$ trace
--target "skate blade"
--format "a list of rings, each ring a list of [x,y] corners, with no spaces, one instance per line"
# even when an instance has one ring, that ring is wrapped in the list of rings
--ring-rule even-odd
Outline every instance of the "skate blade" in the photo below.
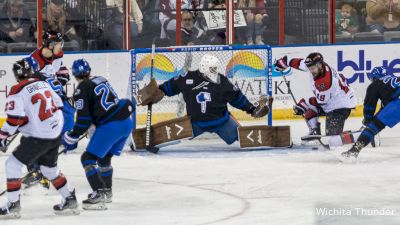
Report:
[[[70,216],[79,215],[80,213],[79,209],[65,209],[67,210],[59,211],[54,211],[55,215],[62,216]]]
[[[0,220],[7,220],[20,219],[21,217],[21,216],[19,212],[17,213],[13,212],[15,213],[8,213],[10,214],[0,216]]]
[[[92,204],[87,204],[83,203],[82,206],[83,209],[86,210],[107,210],[107,208],[105,204],[104,203]]]
[[[107,199],[106,198],[105,203],[112,203],[112,199]]]

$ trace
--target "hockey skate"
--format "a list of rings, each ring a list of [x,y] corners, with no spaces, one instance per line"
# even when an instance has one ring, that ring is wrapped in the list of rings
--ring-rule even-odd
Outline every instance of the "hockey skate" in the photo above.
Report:
[[[321,135],[320,123],[319,122],[315,128],[310,128],[310,130],[308,134],[302,137],[301,138],[302,141],[310,141],[319,140]]]
[[[359,154],[359,153],[364,146],[362,143],[358,142],[356,142],[351,149],[347,151],[342,153],[341,155],[346,158],[353,159],[357,158]]]
[[[17,219],[21,217],[20,213],[21,209],[20,205],[20,201],[19,200],[16,202],[7,202],[5,206],[0,209],[0,218],[3,219]]]
[[[113,192],[112,194],[112,190],[111,188],[109,189],[104,189],[105,204],[106,203],[110,203],[112,202]]]
[[[53,210],[54,208],[54,213],[57,215],[79,215],[80,213],[78,209],[78,204],[75,193],[75,190],[73,190],[70,196],[62,200],[62,201],[60,204],[54,205]]]
[[[82,208],[85,210],[107,210],[107,208],[105,204],[106,199],[105,198],[105,194],[103,190],[97,190],[88,195],[88,199],[82,201]]]

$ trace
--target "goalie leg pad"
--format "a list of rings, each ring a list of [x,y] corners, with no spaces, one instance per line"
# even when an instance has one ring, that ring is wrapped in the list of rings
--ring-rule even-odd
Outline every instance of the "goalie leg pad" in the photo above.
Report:
[[[193,137],[193,130],[191,121],[189,117],[182,117],[180,118],[174,119],[152,125],[151,128],[151,145],[154,146],[183,139]],[[145,149],[145,139],[146,129],[142,128],[135,130],[134,134],[134,138],[135,144],[137,149]]]
[[[290,130],[290,126],[249,126],[245,127],[239,127],[238,129],[240,145],[241,148],[254,147],[290,147],[292,144]]]

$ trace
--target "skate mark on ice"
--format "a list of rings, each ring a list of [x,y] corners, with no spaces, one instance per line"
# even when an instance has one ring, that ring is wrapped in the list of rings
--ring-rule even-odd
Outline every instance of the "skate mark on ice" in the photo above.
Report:
[[[214,220],[206,222],[198,223],[195,225],[208,225],[218,223],[224,221],[230,220],[240,216],[244,214],[251,208],[251,204],[245,199],[235,194],[219,190],[216,190],[211,188],[201,187],[194,185],[187,185],[169,182],[163,182],[151,180],[137,179],[125,178],[121,178],[115,177],[114,180],[126,181],[149,183],[155,183],[161,185],[168,185],[182,187],[195,189],[203,191],[213,192],[231,198],[235,199],[241,202],[241,207],[238,211]]]

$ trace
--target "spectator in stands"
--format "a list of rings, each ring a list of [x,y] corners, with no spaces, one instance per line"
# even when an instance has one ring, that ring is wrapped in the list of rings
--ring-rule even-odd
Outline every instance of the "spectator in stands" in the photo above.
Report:
[[[106,28],[105,29],[106,32],[104,33],[106,41],[106,49],[121,50],[123,49],[124,21],[124,7],[123,0],[114,0],[112,5],[112,9],[111,14],[109,18],[109,22],[105,23]]]
[[[400,31],[400,0],[368,0],[366,6],[367,13],[366,24],[367,22],[368,31],[382,33],[386,31]]]
[[[132,0],[130,1],[131,13],[131,23],[130,21],[131,27],[131,37],[136,37],[140,34],[142,33],[143,27],[143,15],[139,6],[136,0]]]
[[[336,35],[339,35],[350,36],[355,33],[358,32],[358,20],[356,15],[354,14],[356,13],[353,9],[352,5],[349,3],[343,3],[340,10],[336,11]]]
[[[0,19],[0,42],[3,41],[8,43],[15,42],[30,42],[34,40],[34,36],[33,34],[35,26],[34,22],[29,14],[24,8],[24,4],[23,0],[5,0],[4,4],[1,10]]]
[[[162,27],[161,28],[161,33],[160,38],[163,39],[167,38],[169,36],[173,37],[176,32],[176,1],[174,0],[160,0],[160,9],[161,11],[159,15],[159,19]],[[181,6],[181,10],[186,10],[191,8],[191,2],[188,0],[182,0]],[[172,39],[174,38],[169,38]]]
[[[204,39],[204,35],[203,37],[204,32],[197,27],[194,23],[194,15],[189,11],[184,11],[181,16],[182,20],[181,27],[181,33],[182,45],[198,45],[205,44]]]
[[[246,38],[247,45],[251,45],[255,44],[260,45],[264,44],[262,37],[262,33],[263,29],[262,28],[264,23],[268,18],[268,16],[265,9],[265,5],[264,0],[239,0],[236,4],[236,9],[243,9],[246,19],[247,25],[245,34]],[[253,40],[254,35],[255,39]]]
[[[65,9],[65,0],[51,0],[51,1],[44,10],[43,17],[43,30],[54,30],[60,32],[63,36],[65,41],[79,40],[78,39],[80,29],[84,29],[81,24],[77,23],[77,18],[76,13],[68,12]]]
[[[220,9],[224,9],[226,8],[225,4],[225,0],[213,0],[209,3],[208,8]]]

